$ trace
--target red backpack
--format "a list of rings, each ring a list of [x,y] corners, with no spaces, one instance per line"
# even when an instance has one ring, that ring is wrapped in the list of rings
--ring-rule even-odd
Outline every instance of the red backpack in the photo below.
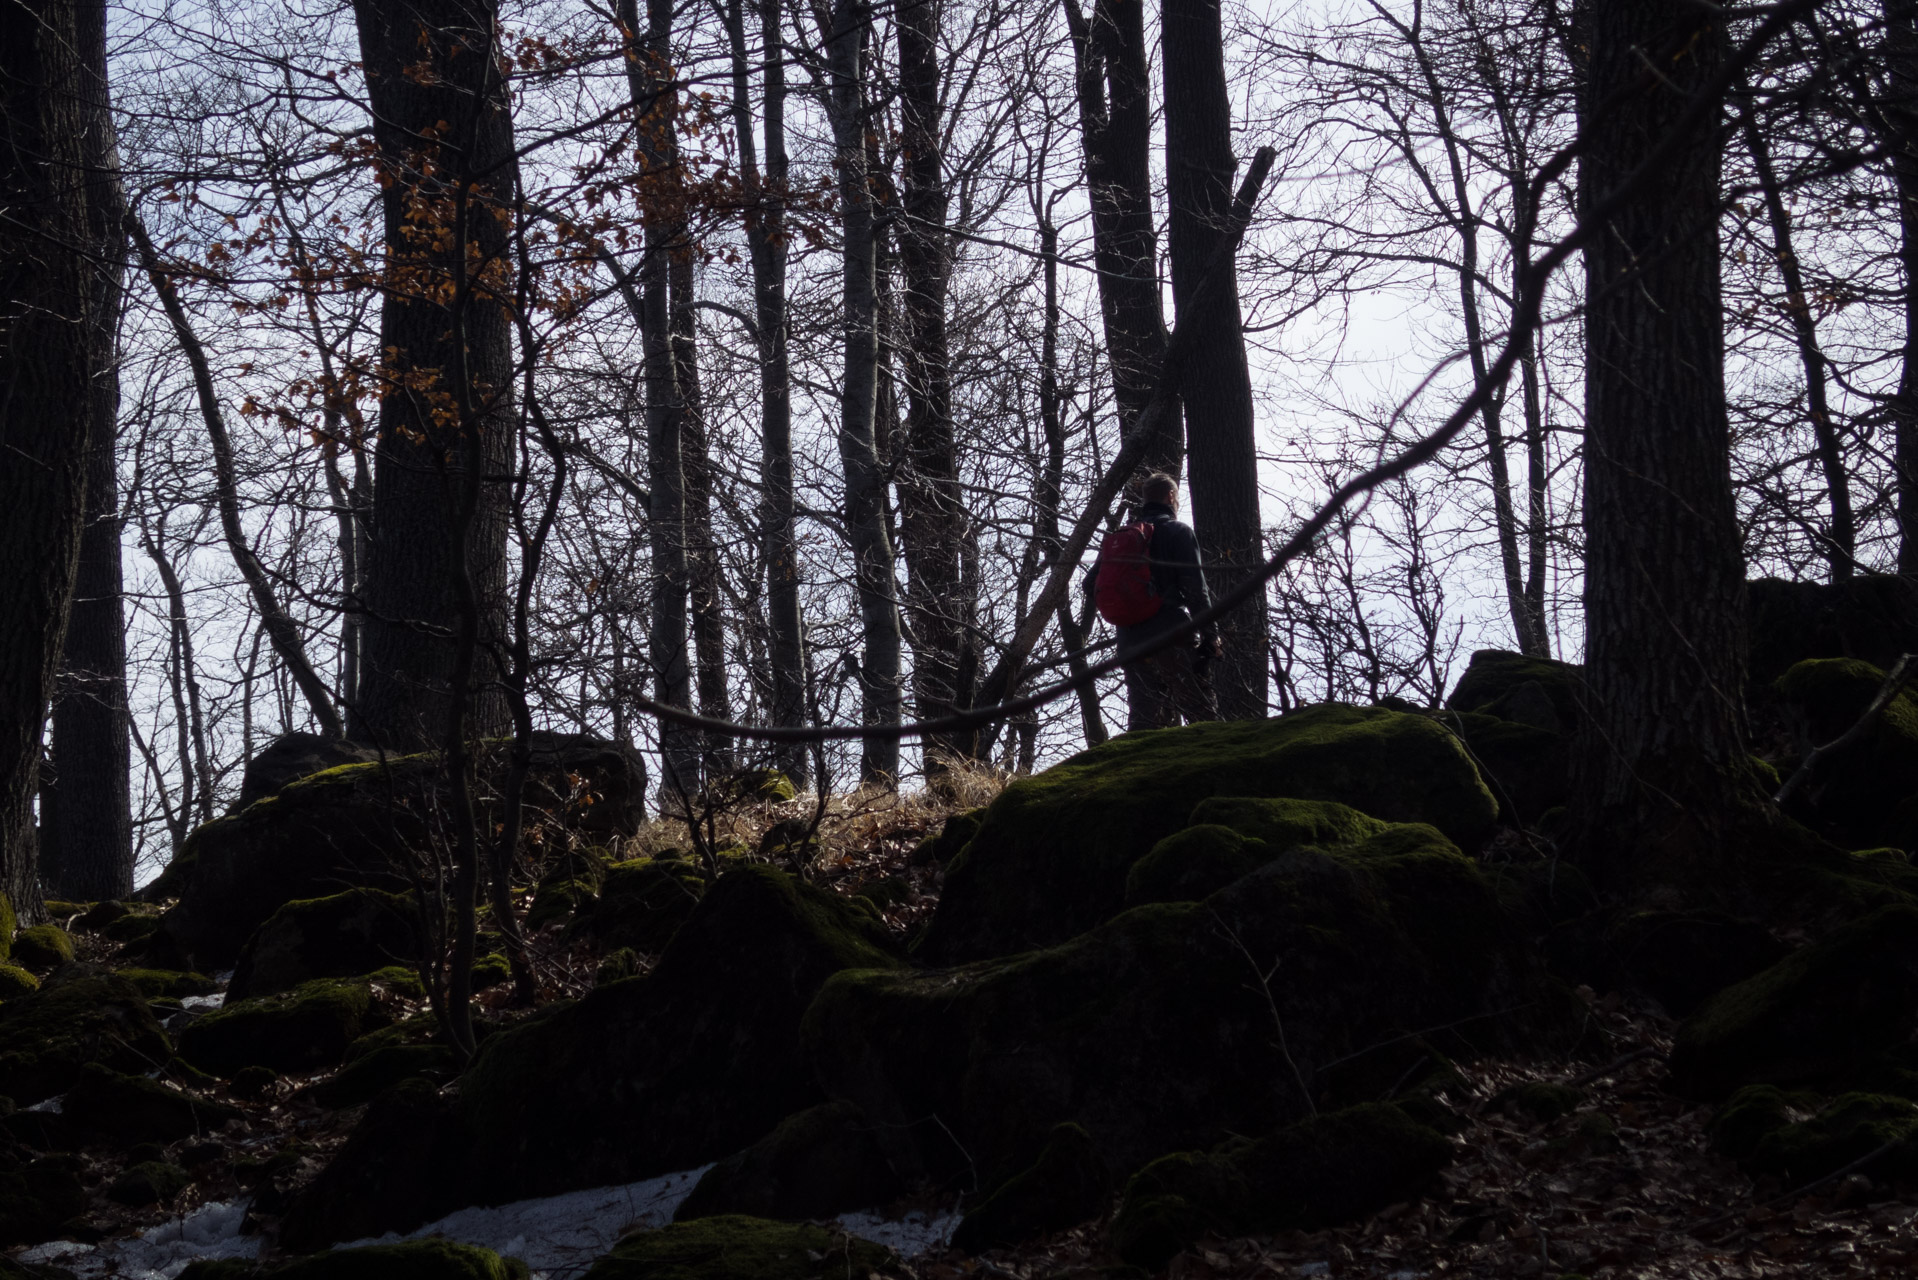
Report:
[[[1104,536],[1096,564],[1095,602],[1101,616],[1114,626],[1134,626],[1149,620],[1160,611],[1163,601],[1152,579],[1149,555],[1154,525],[1148,521],[1119,526]]]

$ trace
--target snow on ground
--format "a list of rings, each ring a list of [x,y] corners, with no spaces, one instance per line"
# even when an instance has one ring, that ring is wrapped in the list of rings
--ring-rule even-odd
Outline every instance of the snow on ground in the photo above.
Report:
[[[179,1219],[126,1239],[108,1241],[96,1246],[61,1240],[32,1248],[19,1255],[22,1261],[53,1264],[69,1269],[81,1280],[111,1277],[115,1280],[172,1280],[194,1259],[256,1258],[261,1248],[261,1238],[239,1235],[248,1202],[242,1201],[208,1203]]]
[[[398,1233],[350,1242],[341,1249],[431,1236],[481,1246],[528,1263],[536,1280],[576,1280],[629,1229],[663,1227],[709,1166],[638,1182],[521,1201],[497,1207],[468,1207],[402,1236]],[[262,1239],[240,1234],[247,1201],[209,1203],[178,1220],[135,1236],[94,1245],[59,1240],[21,1253],[23,1261],[52,1263],[70,1269],[82,1280],[173,1280],[193,1259],[257,1257]],[[894,1221],[875,1213],[847,1214],[837,1220],[844,1230],[910,1257],[944,1245],[958,1221],[958,1213],[914,1211]]]

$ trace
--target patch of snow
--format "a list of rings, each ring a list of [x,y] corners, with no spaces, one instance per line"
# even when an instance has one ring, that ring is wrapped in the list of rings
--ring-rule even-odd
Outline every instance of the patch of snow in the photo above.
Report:
[[[187,1012],[202,1013],[221,1009],[226,998],[224,990],[208,995],[188,996],[181,998],[182,1009]]]
[[[864,1212],[841,1215],[836,1223],[852,1235],[886,1246],[903,1257],[912,1257],[945,1247],[963,1215],[955,1211],[933,1211],[915,1210],[898,1219],[888,1219],[876,1213]]]
[[[1330,1263],[1324,1261],[1301,1263],[1296,1270],[1299,1276],[1314,1276],[1325,1275],[1330,1272]]]
[[[49,1098],[24,1109],[30,1112],[58,1114],[63,1111],[64,1094]]]
[[[433,1236],[489,1248],[503,1256],[519,1258],[533,1270],[536,1280],[560,1280],[580,1276],[629,1229],[663,1227],[710,1165],[634,1183],[520,1201],[497,1207],[466,1208],[402,1236],[396,1232],[339,1246],[345,1248]]]
[[[135,1236],[91,1245],[66,1240],[36,1246],[19,1255],[21,1262],[51,1263],[72,1271],[81,1280],[111,1277],[115,1280],[174,1280],[189,1263],[201,1259],[250,1259],[259,1255],[261,1239],[239,1235],[249,1201],[209,1202],[181,1218]]]

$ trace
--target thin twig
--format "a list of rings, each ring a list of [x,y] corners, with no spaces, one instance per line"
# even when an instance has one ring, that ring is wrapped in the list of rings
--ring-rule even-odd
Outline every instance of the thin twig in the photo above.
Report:
[[[1814,746],[1799,766],[1774,795],[1774,802],[1781,805],[1797,790],[1823,758],[1852,744],[1874,723],[1914,674],[1912,666],[1914,655],[1908,653],[1900,655],[1887,674],[1876,695],[1855,724],[1838,738],[1821,746]]]
[[[1699,1222],[1687,1229],[1690,1235],[1714,1229],[1755,1212],[1759,1212],[1796,1199],[1821,1186],[1860,1170],[1903,1144],[1905,1139],[1895,1139],[1882,1145],[1873,1151],[1841,1168],[1763,1202]]]

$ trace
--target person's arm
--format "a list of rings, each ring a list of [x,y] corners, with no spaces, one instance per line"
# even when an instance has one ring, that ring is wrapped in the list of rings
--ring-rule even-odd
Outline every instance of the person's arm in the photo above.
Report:
[[[1174,580],[1182,603],[1190,615],[1195,616],[1210,607],[1211,603],[1195,532],[1182,524],[1177,529],[1179,546],[1176,555],[1171,557],[1176,567]],[[1206,623],[1200,627],[1200,645],[1209,649],[1217,638],[1216,623]]]

